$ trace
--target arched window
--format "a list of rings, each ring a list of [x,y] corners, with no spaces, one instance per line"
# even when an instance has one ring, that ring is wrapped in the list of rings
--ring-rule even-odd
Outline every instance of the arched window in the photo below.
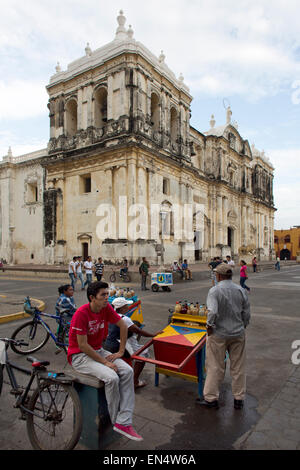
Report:
[[[151,123],[154,131],[159,131],[160,127],[160,113],[159,100],[158,96],[154,93],[152,93],[151,98]]]
[[[284,243],[290,243],[290,235],[286,235],[284,238]]]
[[[170,131],[171,141],[172,141],[176,142],[178,135],[178,115],[177,110],[173,107],[171,108],[170,117]]]
[[[67,102],[66,107],[66,135],[69,137],[75,136],[75,135],[77,131],[77,103],[75,99],[72,99]]]
[[[174,222],[172,205],[169,201],[164,201],[161,206],[160,213],[160,228],[159,232],[162,239],[169,239],[171,238],[169,237],[174,235]]]
[[[95,94],[94,97],[94,124],[96,128],[100,128],[104,127],[104,126],[107,121],[107,92],[106,88],[101,87],[103,88],[98,89]]]

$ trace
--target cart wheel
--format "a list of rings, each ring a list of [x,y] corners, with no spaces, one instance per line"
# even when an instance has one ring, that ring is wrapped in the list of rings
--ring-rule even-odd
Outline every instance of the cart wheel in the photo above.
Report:
[[[167,287],[167,291],[170,292],[171,292],[171,288],[169,287]]]
[[[152,284],[151,288],[153,292],[158,292],[159,288],[158,284]]]

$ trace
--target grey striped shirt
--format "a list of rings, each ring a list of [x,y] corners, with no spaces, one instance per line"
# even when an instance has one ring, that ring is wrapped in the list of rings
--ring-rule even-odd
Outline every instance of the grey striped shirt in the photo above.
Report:
[[[207,320],[207,324],[213,327],[213,333],[218,336],[227,337],[233,337],[242,335],[250,320],[250,306],[247,294],[243,288],[236,284],[231,280],[224,280],[219,282],[217,286],[211,288],[208,293],[207,300],[208,315]]]

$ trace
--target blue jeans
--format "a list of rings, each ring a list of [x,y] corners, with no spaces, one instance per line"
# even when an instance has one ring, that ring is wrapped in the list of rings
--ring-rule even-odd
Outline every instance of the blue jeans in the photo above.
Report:
[[[85,285],[84,282],[83,272],[77,274],[77,275],[81,282],[81,288],[83,289]]]
[[[146,274],[142,274],[141,277],[141,290],[145,290],[147,289],[146,286],[147,275]]]
[[[77,277],[76,279],[74,273],[69,273],[69,276],[71,281],[71,285],[74,290],[75,290],[75,285],[77,281]]]
[[[92,274],[88,274],[87,272],[86,276],[86,280],[84,284],[84,288],[85,286],[86,285],[90,285],[92,282]]]
[[[247,278],[243,277],[240,277],[240,283],[241,287],[249,291],[250,291],[250,288],[248,286],[247,287],[245,283]]]

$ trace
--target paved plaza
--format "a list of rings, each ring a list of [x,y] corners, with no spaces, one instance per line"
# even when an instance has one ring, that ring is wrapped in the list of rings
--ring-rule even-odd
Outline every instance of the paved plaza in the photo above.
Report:
[[[142,375],[148,385],[136,393],[134,424],[138,432],[144,437],[144,441],[137,443],[122,437],[105,449],[114,451],[137,450],[192,450],[300,450],[300,366],[292,362],[293,342],[300,339],[299,303],[300,299],[300,265],[286,265],[280,272],[270,269],[255,274],[250,272],[248,284],[251,288],[250,300],[252,317],[247,332],[247,393],[244,410],[240,411],[234,410],[228,366],[221,392],[219,411],[203,409],[195,403],[198,385],[173,377],[160,376],[159,387],[154,386],[154,365],[147,364]],[[211,285],[207,268],[203,266],[194,280],[175,283],[171,292],[141,292],[139,284],[131,283],[142,302],[145,329],[156,332],[167,325],[169,310],[177,300],[205,303],[207,293]],[[65,280],[52,278],[34,278],[10,275],[8,271],[0,274],[0,317],[20,311],[23,298],[28,295],[45,304],[45,311],[53,313],[57,294],[57,287]],[[26,432],[26,423],[18,419],[19,413],[13,406],[13,398],[9,393],[9,386],[5,384],[0,401],[0,450],[31,449]],[[50,339],[46,346],[35,355],[39,358],[50,360],[52,368],[61,369],[66,368],[66,358],[62,354],[54,355],[55,345]],[[0,323],[0,336],[9,336],[25,320],[21,318]],[[75,292],[75,302],[79,306],[86,302],[86,293],[79,290]],[[25,364],[25,359],[10,351],[10,356],[15,362]],[[238,268],[233,281],[238,282]],[[293,356],[300,359],[300,353]]]

